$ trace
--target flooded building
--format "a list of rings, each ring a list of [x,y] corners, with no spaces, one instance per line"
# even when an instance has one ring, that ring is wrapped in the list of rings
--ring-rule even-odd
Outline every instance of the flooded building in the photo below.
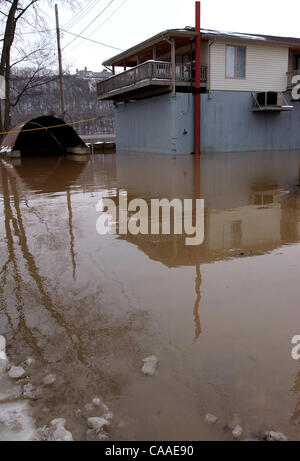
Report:
[[[201,153],[270,150],[291,150],[300,148],[300,136],[298,128],[300,109],[298,101],[292,98],[292,78],[300,72],[300,39],[286,37],[227,32],[204,29],[199,32],[201,43],[198,55],[196,48],[197,32],[195,26],[182,29],[167,30],[107,60],[103,64],[111,67],[114,75],[97,85],[97,97],[101,100],[112,100],[115,104],[117,151],[177,154],[188,154],[194,152],[195,129],[201,132]],[[195,121],[194,99],[200,92],[201,116]],[[198,73],[200,82],[198,88],[195,80]],[[120,66],[123,72],[115,73]]]

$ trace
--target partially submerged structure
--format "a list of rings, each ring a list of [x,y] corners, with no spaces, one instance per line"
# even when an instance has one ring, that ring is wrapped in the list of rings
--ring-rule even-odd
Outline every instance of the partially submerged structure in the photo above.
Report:
[[[0,153],[4,153],[12,157],[20,157],[56,155],[60,155],[68,153],[77,154],[89,154],[90,150],[72,127],[61,119],[50,116],[42,116],[31,120],[23,122],[11,130],[4,138],[0,147]]]
[[[110,100],[115,102],[117,151],[185,154],[195,152],[195,135],[201,135],[201,153],[235,151],[268,150],[278,149],[287,150],[300,148],[300,136],[299,132],[300,110],[299,102],[291,100],[292,76],[300,74],[300,39],[295,38],[216,31],[200,28],[200,14],[197,26],[164,31],[102,63],[112,68],[113,76],[97,84],[97,97],[101,100]],[[196,117],[195,102],[200,97],[201,109]],[[122,73],[115,73],[118,67],[123,67]]]

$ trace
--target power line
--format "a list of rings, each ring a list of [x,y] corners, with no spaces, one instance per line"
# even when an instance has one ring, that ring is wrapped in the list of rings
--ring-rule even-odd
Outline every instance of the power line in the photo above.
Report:
[[[81,9],[72,17],[64,24],[61,26],[64,28],[70,27],[71,23],[72,23],[78,19],[91,5],[93,3],[98,0],[90,0],[90,2]]]
[[[114,1],[115,0],[111,0],[108,4],[93,20],[78,34],[79,36],[83,33],[99,18],[107,9]],[[63,50],[67,47],[77,39],[77,37],[76,37],[64,47]]]
[[[122,49],[106,44],[90,39],[86,37],[80,36],[82,35],[72,33],[63,29],[62,30],[62,31],[67,33],[73,36],[80,38],[84,40],[87,40],[100,45],[114,49],[118,51],[123,51]]]
[[[68,29],[72,27],[76,24],[87,14],[89,14],[89,13],[99,2],[99,0],[91,0],[87,5],[72,18],[65,24],[61,27]]]
[[[98,26],[97,25],[97,29],[95,29],[89,36],[88,34],[88,38],[92,36],[101,26],[108,22],[110,18],[114,16],[128,0],[124,0],[120,6],[119,4],[119,7],[104,21]]]
[[[88,39],[97,31],[98,31],[100,27],[101,27],[111,19],[120,9],[128,0],[124,0],[113,12],[107,19],[97,26],[97,28],[90,34],[85,38]],[[81,40],[81,42],[77,44],[72,48],[69,50],[67,51],[70,52],[74,50],[81,44],[83,40]]]

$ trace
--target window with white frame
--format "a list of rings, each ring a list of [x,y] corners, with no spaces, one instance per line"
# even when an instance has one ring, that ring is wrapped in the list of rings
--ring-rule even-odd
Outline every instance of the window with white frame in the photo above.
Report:
[[[226,78],[244,79],[246,75],[246,47],[242,46],[226,45]]]

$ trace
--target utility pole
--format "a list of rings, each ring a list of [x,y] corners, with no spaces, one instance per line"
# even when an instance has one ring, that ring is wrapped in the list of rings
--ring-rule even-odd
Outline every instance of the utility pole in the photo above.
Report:
[[[201,6],[200,1],[196,1],[196,21],[195,28],[196,32],[195,45],[195,88],[194,99],[195,113],[194,117],[195,121],[194,136],[194,149],[196,157],[200,156],[201,134],[201,93],[200,95],[201,87],[201,64],[200,60],[201,46],[201,28],[200,18]]]
[[[56,3],[55,5],[56,26],[57,36],[57,40],[58,58],[59,70],[60,88],[61,108],[61,117],[64,121],[65,119],[65,113],[66,115],[65,106],[64,93],[63,78],[62,57],[61,47],[60,34],[59,24],[58,7]]]

